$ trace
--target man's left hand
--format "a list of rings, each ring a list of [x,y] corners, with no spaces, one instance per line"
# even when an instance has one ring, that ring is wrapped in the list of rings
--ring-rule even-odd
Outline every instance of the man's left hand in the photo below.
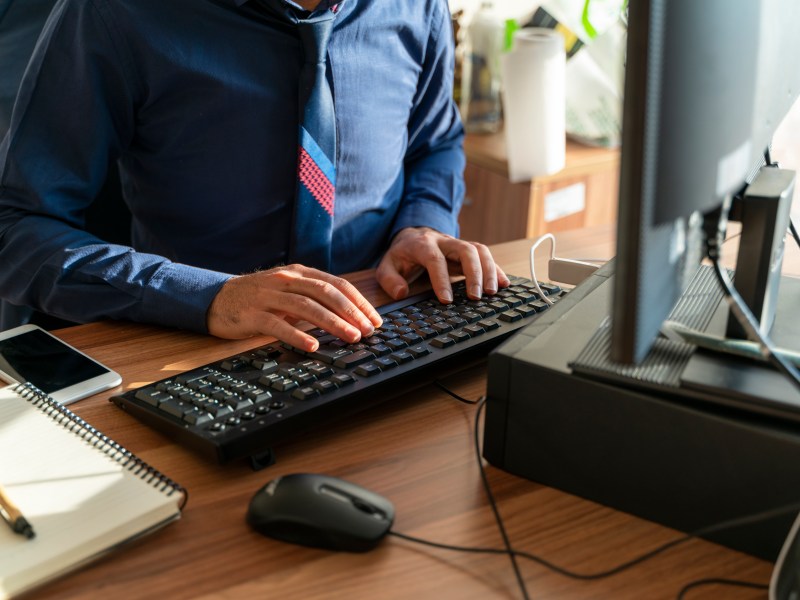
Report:
[[[377,279],[382,288],[394,299],[400,299],[407,296],[409,289],[408,284],[427,270],[436,297],[443,303],[450,303],[453,299],[450,275],[465,275],[467,293],[470,298],[477,299],[484,293],[491,295],[511,283],[500,267],[496,265],[489,249],[483,244],[461,240],[425,227],[403,229],[397,233],[377,269]]]

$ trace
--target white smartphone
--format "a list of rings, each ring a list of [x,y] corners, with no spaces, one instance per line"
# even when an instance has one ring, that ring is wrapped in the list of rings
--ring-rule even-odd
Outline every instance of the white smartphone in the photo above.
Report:
[[[120,375],[36,325],[25,325],[0,332],[0,376],[10,384],[17,383],[30,383],[62,404],[67,404],[96,393],[119,385],[122,380]]]

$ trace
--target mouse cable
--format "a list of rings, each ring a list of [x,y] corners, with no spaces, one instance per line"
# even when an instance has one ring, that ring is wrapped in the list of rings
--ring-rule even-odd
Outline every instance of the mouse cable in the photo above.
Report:
[[[800,247],[800,238],[792,220],[790,216],[789,223],[789,229],[798,247]]]
[[[438,380],[434,380],[433,384],[452,397],[456,400],[463,403],[471,405],[476,405],[481,401],[482,397],[477,400],[468,399],[462,396],[451,390]]]
[[[501,548],[459,546],[432,541],[391,530],[389,534],[404,540],[441,549],[468,553],[505,554],[512,553],[516,556],[536,563],[556,573],[568,578],[579,580],[598,580],[618,574],[644,562],[672,548],[692,540],[733,528],[757,523],[787,514],[800,511],[800,502],[767,510],[757,513],[720,522],[700,528],[661,545],[632,559],[610,568],[592,573],[580,573],[557,565],[543,558],[531,553],[514,549],[509,550]],[[482,396],[478,402],[474,431],[475,451],[485,488],[487,490],[491,505],[496,508],[496,504],[485,474],[480,452],[479,427],[479,416],[487,400]],[[728,581],[733,585],[763,588],[764,584],[732,580],[712,579],[704,579],[688,583],[681,593],[695,587],[706,585],[705,581],[717,583]],[[499,511],[495,511],[496,518],[500,518]]]
[[[704,586],[713,585],[718,585],[735,586],[763,590],[768,590],[769,586],[765,584],[751,582],[732,579],[720,578],[708,578],[694,581],[684,586],[680,591],[677,597],[677,600],[684,600],[687,593],[693,589]]]

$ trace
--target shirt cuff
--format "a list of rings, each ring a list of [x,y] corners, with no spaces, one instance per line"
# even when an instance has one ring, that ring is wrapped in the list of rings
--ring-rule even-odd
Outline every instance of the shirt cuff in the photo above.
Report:
[[[445,234],[458,238],[459,230],[457,218],[452,212],[446,209],[436,202],[416,201],[412,205],[403,207],[401,212],[396,218],[391,233],[390,240],[401,230],[408,227],[428,227]]]
[[[160,268],[145,289],[139,321],[171,326],[201,333],[208,333],[207,320],[207,313],[209,306],[220,289],[233,276],[223,273],[176,263],[167,263]]]

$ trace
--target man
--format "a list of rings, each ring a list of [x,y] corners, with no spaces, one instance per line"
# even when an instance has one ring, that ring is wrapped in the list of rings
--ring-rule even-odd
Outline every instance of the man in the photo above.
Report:
[[[452,54],[449,12],[445,0],[378,1],[198,0],[61,0],[51,14],[22,83],[9,133],[0,147],[0,294],[11,302],[77,321],[116,318],[171,325],[233,339],[264,333],[312,351],[318,342],[294,326],[306,320],[352,343],[381,323],[378,314],[350,284],[332,275],[376,265],[379,284],[395,299],[408,294],[407,282],[426,270],[440,301],[452,299],[448,271],[463,272],[473,298],[509,283],[484,246],[455,239],[458,212],[463,193],[463,133],[452,98]],[[119,163],[125,199],[132,214],[133,248],[106,243],[84,231],[84,215],[105,179],[109,158]],[[323,171],[329,204],[319,201],[313,221],[305,217],[299,195],[320,192],[298,173],[298,157],[311,155]],[[309,50],[309,24],[327,20],[332,24],[327,47]],[[321,205],[333,216],[329,242],[320,245],[315,229]],[[322,142],[306,152],[306,122],[323,128]],[[317,156],[332,141],[328,173]],[[333,100],[309,112],[312,100]],[[324,252],[303,254],[308,243]],[[304,255],[313,257],[304,264],[293,262]]]

